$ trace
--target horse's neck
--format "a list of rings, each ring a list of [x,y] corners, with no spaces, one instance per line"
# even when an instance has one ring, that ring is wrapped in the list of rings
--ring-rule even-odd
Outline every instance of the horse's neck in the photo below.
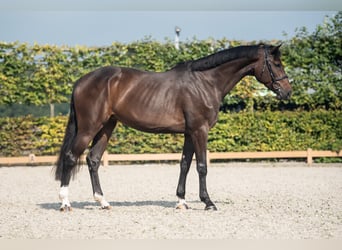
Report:
[[[253,75],[255,64],[258,59],[257,57],[255,58],[241,58],[228,62],[217,67],[211,71],[212,75],[216,82],[215,84],[222,93],[222,98],[229,93],[242,78],[248,75]]]

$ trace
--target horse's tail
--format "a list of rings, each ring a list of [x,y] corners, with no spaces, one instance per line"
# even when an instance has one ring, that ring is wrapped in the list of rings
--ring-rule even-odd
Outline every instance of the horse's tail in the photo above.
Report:
[[[74,96],[73,98],[74,93],[72,93],[72,95],[70,105],[70,112],[68,121],[63,142],[57,162],[55,168],[55,180],[61,180],[63,172],[67,173],[71,171],[73,175],[77,170],[78,169],[74,167],[77,165],[78,159],[74,159],[74,158],[71,154],[71,149],[75,138],[77,134],[77,122],[75,109],[74,102]]]

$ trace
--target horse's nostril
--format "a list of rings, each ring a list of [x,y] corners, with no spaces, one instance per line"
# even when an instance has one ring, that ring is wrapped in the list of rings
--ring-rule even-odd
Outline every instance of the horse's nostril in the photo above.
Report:
[[[290,91],[292,90],[288,91],[284,97],[286,97],[283,99],[287,100],[291,97],[292,91]]]

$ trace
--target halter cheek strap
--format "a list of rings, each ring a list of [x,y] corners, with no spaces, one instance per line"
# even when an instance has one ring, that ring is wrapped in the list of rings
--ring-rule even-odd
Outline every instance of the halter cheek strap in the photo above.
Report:
[[[267,66],[267,68],[270,74],[271,80],[271,82],[265,85],[272,85],[272,88],[276,90],[280,88],[278,81],[288,78],[288,76],[286,74],[283,76],[277,78],[275,76],[270,63],[268,59],[268,50],[266,46],[264,49],[264,54],[265,58],[262,72],[260,78],[261,78]]]

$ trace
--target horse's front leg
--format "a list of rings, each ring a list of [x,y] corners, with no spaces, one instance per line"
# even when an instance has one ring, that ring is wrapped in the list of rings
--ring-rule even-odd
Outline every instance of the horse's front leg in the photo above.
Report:
[[[187,175],[189,171],[193,156],[194,152],[194,148],[191,137],[189,135],[185,134],[184,144],[183,149],[182,157],[180,165],[180,174],[177,189],[177,196],[179,200],[178,205],[177,203],[176,209],[187,209],[189,208],[185,200],[186,181]]]
[[[211,200],[208,194],[207,189],[206,181],[207,171],[207,144],[208,134],[209,128],[206,126],[202,126],[191,134],[191,137],[194,145],[195,153],[196,157],[197,169],[199,176],[199,194],[201,201],[205,203],[205,210],[217,210],[216,206],[214,204]]]
[[[102,156],[106,148],[109,139],[116,124],[116,121],[109,120],[105,125],[94,138],[90,151],[86,158],[89,170],[90,177],[92,185],[93,193],[95,201],[96,201],[100,204],[102,209],[110,209],[111,207],[109,203],[105,199],[101,187],[98,173],[98,169],[99,169]]]

